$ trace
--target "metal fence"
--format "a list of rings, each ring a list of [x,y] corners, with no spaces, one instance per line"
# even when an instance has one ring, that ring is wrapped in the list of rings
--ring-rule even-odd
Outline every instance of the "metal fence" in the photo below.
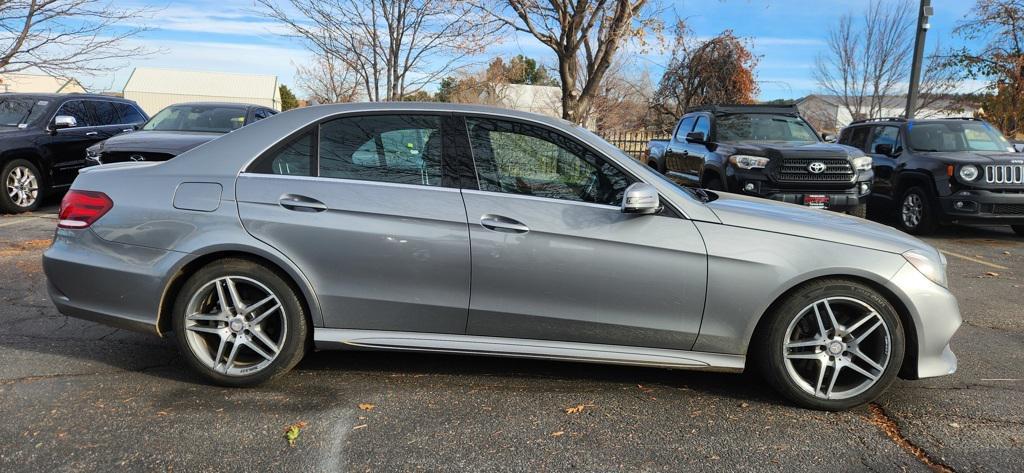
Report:
[[[633,131],[631,132],[624,132],[608,133],[601,135],[605,140],[614,145],[635,159],[643,161],[647,155],[648,141],[656,139],[669,139],[665,133],[645,131]]]

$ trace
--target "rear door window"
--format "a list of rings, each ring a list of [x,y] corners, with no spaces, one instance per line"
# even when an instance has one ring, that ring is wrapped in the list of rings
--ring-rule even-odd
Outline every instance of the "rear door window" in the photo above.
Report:
[[[95,100],[89,101],[89,103],[92,107],[96,118],[96,126],[107,126],[116,125],[122,123],[120,115],[112,102]]]
[[[314,131],[308,131],[289,140],[275,150],[259,159],[254,165],[250,167],[249,172],[264,174],[271,174],[291,176],[315,176],[316,143]]]
[[[321,177],[373,181],[426,186],[440,186],[442,175],[442,157],[441,118],[437,116],[393,115],[377,115],[373,116],[339,118],[322,124],[320,130],[319,172]]]

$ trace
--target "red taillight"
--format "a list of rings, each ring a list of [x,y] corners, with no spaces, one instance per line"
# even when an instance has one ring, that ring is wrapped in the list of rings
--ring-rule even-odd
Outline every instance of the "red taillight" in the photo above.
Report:
[[[79,229],[88,227],[110,210],[114,206],[112,201],[105,193],[92,191],[70,190],[63,198],[60,209],[58,227],[65,228]]]

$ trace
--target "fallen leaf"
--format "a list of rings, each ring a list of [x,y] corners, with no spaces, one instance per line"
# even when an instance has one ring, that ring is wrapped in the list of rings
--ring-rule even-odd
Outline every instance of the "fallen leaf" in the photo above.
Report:
[[[375,405],[370,403],[361,403],[358,405],[359,409],[367,411],[372,411],[375,407]]]
[[[989,271],[991,272],[986,272],[985,275],[991,277],[997,277],[1001,274],[994,272],[993,272]]]
[[[284,436],[288,442],[290,447],[294,447],[302,429],[306,428],[308,424],[304,420],[296,423],[289,426],[285,429]]]
[[[565,432],[563,431],[559,431],[549,434],[553,437],[558,437],[564,435]]]
[[[566,414],[575,414],[583,412],[585,408],[590,407],[596,407],[592,404],[580,404],[575,406],[564,409]]]

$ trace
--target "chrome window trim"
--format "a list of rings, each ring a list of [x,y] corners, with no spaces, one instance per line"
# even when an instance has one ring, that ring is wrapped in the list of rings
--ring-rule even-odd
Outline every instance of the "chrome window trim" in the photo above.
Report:
[[[621,211],[621,207],[617,206],[580,201],[576,201],[564,199],[546,197],[542,197],[520,194],[502,192],[467,189],[462,189],[463,193],[481,195],[501,196],[533,201],[562,203],[610,210]]]
[[[237,177],[281,179],[290,179],[317,182],[334,183],[351,183],[363,185],[372,185],[384,187],[390,187],[427,190],[443,190],[449,192],[460,192],[459,188],[398,183],[383,181],[360,180],[354,179],[313,176],[305,176],[274,174],[269,174],[250,172],[240,172]]]

